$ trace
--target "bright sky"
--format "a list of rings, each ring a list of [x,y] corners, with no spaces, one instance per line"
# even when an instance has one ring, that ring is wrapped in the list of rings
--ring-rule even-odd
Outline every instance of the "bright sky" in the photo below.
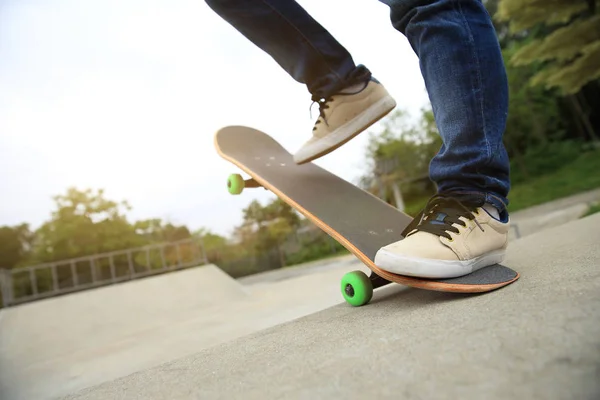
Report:
[[[254,199],[265,201],[274,195],[262,190],[248,190],[240,196],[230,196],[225,188],[228,174],[240,171],[217,155],[213,146],[213,133],[222,126],[242,124],[266,131],[293,153],[310,135],[314,121],[309,115],[310,97],[305,87],[291,79],[277,64],[199,0],[4,0],[0,6],[0,226],[29,222],[34,229],[50,217],[54,195],[63,194],[69,186],[104,189],[111,200],[128,200],[133,207],[130,219],[161,218],[196,229],[204,226],[219,234],[229,234],[241,220],[241,210]],[[417,59],[404,36],[391,27],[388,7],[376,0],[304,0],[298,1],[352,53],[356,63],[366,64],[397,100],[398,106],[415,113],[428,102]],[[316,163],[352,182],[362,173],[368,134],[363,134]],[[313,106],[313,117],[318,114],[318,107]]]

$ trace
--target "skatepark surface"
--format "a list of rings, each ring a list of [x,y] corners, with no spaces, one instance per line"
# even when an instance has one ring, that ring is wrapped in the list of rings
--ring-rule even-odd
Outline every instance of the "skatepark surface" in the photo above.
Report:
[[[426,291],[393,285],[376,292],[372,304],[356,309],[344,303],[299,319],[206,349],[196,354],[84,390],[66,398],[73,399],[182,399],[363,398],[507,399],[512,398],[543,399],[598,399],[600,395],[600,213],[514,242],[505,264],[517,269],[523,275],[518,282],[500,290],[482,295],[461,295]]]
[[[600,213],[512,241],[505,264],[521,273],[521,279],[508,287],[483,295],[446,294],[393,285],[377,290],[370,305],[355,309],[344,302],[339,291],[339,280],[345,272],[366,267],[349,256],[234,280],[212,265],[47,300],[3,310],[0,316],[0,399],[180,399],[363,398],[486,398],[595,399],[600,397]]]
[[[354,259],[346,257],[343,261],[320,266],[319,274],[296,273],[296,278],[284,280],[268,287],[241,284],[213,265],[204,266],[17,306],[0,312],[0,400],[20,399],[29,400],[54,398],[97,384],[114,379],[182,357],[241,336],[313,313],[340,302],[339,279],[350,267],[354,267]],[[362,264],[358,268],[368,271]]]

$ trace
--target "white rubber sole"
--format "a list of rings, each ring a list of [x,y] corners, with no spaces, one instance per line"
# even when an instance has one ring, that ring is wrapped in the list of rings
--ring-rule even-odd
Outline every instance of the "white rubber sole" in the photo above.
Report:
[[[382,118],[395,108],[396,104],[395,100],[390,96],[386,96],[373,104],[356,117],[321,139],[317,141],[302,147],[294,156],[294,162],[298,164],[307,163],[325,155],[341,146],[359,134]]]
[[[396,254],[384,249],[382,249],[377,252],[374,262],[379,268],[392,273],[409,276],[424,278],[435,278],[439,279],[460,277],[471,273],[477,270],[487,266],[503,262],[506,252],[504,249],[494,251],[467,261],[439,260],[431,260],[408,257]]]

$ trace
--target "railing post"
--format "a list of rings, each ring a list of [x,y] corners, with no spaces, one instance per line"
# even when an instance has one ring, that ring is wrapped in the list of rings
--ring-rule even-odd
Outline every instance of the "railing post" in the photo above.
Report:
[[[58,292],[60,288],[59,287],[58,279],[57,274],[56,268],[57,266],[56,264],[52,264],[51,267],[52,282],[53,288],[53,292]]]
[[[182,261],[180,247],[180,242],[178,242],[175,244],[177,259],[178,264],[177,265],[178,268],[181,268],[182,264]]]
[[[91,275],[92,285],[95,285],[97,281],[97,274],[95,262],[95,257],[90,257],[90,269]]]
[[[167,265],[165,257],[164,248],[166,246],[162,245],[160,247],[160,252],[162,268],[161,269],[163,270],[167,268]]]
[[[78,281],[78,277],[76,269],[76,265],[74,261],[71,261],[70,266],[72,276],[73,288],[75,288],[80,285],[79,284]]]
[[[198,242],[199,240],[199,246],[201,250],[204,261],[204,264],[208,264],[208,258],[205,249],[202,237],[199,237]]]
[[[113,283],[116,279],[116,274],[113,256],[112,252],[109,256],[109,264],[111,275],[111,280]]]
[[[392,191],[396,205],[397,209],[403,212],[405,211],[405,206],[401,192],[400,187],[400,186],[397,182],[393,181],[392,180],[391,185]]]
[[[12,271],[8,269],[0,268],[0,286],[2,294],[3,307],[11,306],[14,300],[13,295],[13,286]]]
[[[30,286],[31,284],[32,294],[35,296],[39,295],[38,294],[38,289],[36,273],[36,269],[32,268],[30,268],[29,270]]]
[[[132,258],[131,250],[128,250],[127,253],[128,262],[128,266],[131,278],[132,279],[133,279],[135,275],[135,271]]]

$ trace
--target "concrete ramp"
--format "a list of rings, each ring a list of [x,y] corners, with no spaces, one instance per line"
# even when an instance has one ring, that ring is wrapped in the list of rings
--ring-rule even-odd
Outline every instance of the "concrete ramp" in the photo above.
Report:
[[[506,264],[518,270],[522,276],[518,282],[500,290],[482,295],[464,295],[433,292],[393,285],[377,291],[371,304],[355,309],[344,303],[306,317],[216,346],[169,363],[84,390],[65,398],[72,399],[269,399],[332,398],[501,399],[599,399],[600,393],[600,214],[512,242]]]
[[[248,295],[242,285],[214,265],[207,265],[30,303],[2,310],[0,314],[0,381],[0,399],[21,398],[25,399],[51,398],[52,394],[67,393],[69,386],[74,390],[109,379],[113,379],[165,361],[161,348],[161,339],[168,341],[170,337],[168,327],[182,321],[211,316],[210,308],[245,299]],[[140,338],[150,334],[154,334],[152,345],[141,348]]]
[[[141,292],[154,294],[141,299],[134,297],[130,302],[116,301],[111,296],[103,302],[93,297],[98,295],[90,290],[91,301],[84,296],[75,296],[48,303],[43,307],[34,304],[10,309],[0,327],[5,334],[0,334],[0,373],[0,396],[2,400],[25,400],[51,399],[162,364],[270,327],[302,317],[340,303],[339,282],[341,276],[350,269],[366,268],[353,257],[343,257],[339,261],[328,260],[328,265],[306,271],[301,267],[279,270],[287,279],[274,281],[269,285],[251,283],[243,288],[214,266],[204,267],[202,276],[214,274],[211,279],[203,279],[190,273],[168,284],[173,278],[167,274],[157,278],[142,290],[125,290],[121,297],[137,296]],[[49,328],[48,321],[53,314],[61,315],[62,324],[56,323]],[[66,310],[79,309],[74,321],[65,316]],[[38,318],[46,314],[45,324],[31,322],[31,318]],[[101,308],[100,312],[89,304],[108,304],[112,307]],[[24,336],[18,335],[19,330],[25,332]],[[205,282],[206,288],[196,282]],[[176,292],[170,297],[170,289]]]

